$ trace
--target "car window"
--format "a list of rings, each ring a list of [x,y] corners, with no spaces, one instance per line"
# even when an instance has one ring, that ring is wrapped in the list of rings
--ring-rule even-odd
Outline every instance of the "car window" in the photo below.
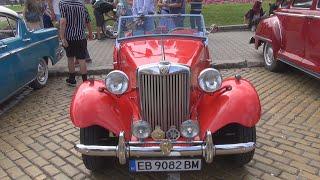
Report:
[[[312,0],[294,0],[292,7],[293,5],[293,7],[304,8],[310,8],[312,4]]]
[[[283,0],[281,4],[281,8],[285,8],[289,7],[290,3],[290,0]]]
[[[15,36],[17,36],[18,32],[17,31],[17,21],[13,19],[9,18],[8,17],[8,21],[11,28]]]
[[[18,34],[15,33],[17,33],[16,29],[17,29],[16,27],[17,25],[15,20],[5,17],[7,16],[0,15],[0,40],[12,37],[14,37]]]
[[[317,8],[320,8],[320,0],[318,2]]]

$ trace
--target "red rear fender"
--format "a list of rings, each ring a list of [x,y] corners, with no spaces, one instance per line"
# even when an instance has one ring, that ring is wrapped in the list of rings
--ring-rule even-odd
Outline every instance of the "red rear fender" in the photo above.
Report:
[[[105,87],[104,82],[102,81],[89,81],[81,84],[76,91],[74,95],[70,109],[70,113],[71,119],[74,125],[78,127],[82,128],[94,125],[98,125],[118,135],[121,131],[130,132],[130,125],[132,118],[132,108],[130,107],[130,103],[127,97],[124,96],[118,97],[111,95],[107,92],[100,92],[98,87]],[[126,133],[127,139],[131,134]]]
[[[227,125],[232,123],[236,123],[248,127],[252,127],[259,121],[261,113],[261,108],[259,98],[257,93],[252,85],[247,81],[243,79],[239,80],[239,81],[233,78],[232,79],[228,79],[223,82],[222,86],[231,86],[232,90],[221,93],[216,93],[212,95],[205,94],[202,98],[197,110],[201,128],[201,137],[204,137],[207,130],[211,130],[211,132],[215,132],[221,128]]]

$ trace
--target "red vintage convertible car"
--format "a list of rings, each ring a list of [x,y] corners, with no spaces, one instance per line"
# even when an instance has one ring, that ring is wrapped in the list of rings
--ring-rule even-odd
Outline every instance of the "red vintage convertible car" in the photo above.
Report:
[[[120,18],[118,35],[114,50],[114,70],[107,75],[105,81],[99,80],[90,80],[80,85],[75,92],[70,109],[71,119],[74,125],[80,128],[80,143],[75,146],[76,150],[82,154],[84,164],[90,170],[96,170],[107,167],[113,167],[116,158],[120,164],[129,163],[129,170],[133,172],[146,171],[176,171],[201,170],[202,160],[210,164],[215,156],[226,155],[238,165],[244,165],[252,159],[254,153],[256,138],[255,124],[259,121],[261,110],[259,98],[255,89],[249,82],[238,75],[223,80],[219,71],[213,68],[208,49],[208,41],[202,15],[154,15],[152,16],[126,16]]]
[[[261,21],[257,28],[254,38],[255,46],[258,50],[259,46],[263,44],[263,51],[265,66],[269,71],[281,71],[286,63],[287,64],[297,68],[318,78],[320,78],[320,6],[320,0],[283,0],[279,9],[275,11],[275,15]]]

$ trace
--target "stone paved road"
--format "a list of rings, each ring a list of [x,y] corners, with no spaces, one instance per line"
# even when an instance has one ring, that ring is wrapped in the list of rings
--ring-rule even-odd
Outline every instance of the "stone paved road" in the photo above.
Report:
[[[259,93],[263,109],[262,118],[257,127],[257,147],[254,160],[242,168],[236,168],[219,159],[199,172],[181,173],[181,179],[292,179],[320,179],[320,90],[320,82],[298,71],[290,70],[282,74],[271,73],[261,68],[252,68],[250,69],[237,69],[221,70],[224,77],[232,76],[237,73],[252,81]],[[80,155],[73,149],[73,145],[78,142],[79,130],[72,125],[69,119],[68,110],[72,94],[74,89],[63,84],[64,78],[53,78],[49,80],[49,85],[43,89],[37,91],[25,90],[18,103],[8,111],[0,116],[0,179],[87,179],[165,179],[167,175],[162,173],[138,174],[129,174],[127,166],[116,165],[114,169],[97,173],[90,173],[82,163]]]

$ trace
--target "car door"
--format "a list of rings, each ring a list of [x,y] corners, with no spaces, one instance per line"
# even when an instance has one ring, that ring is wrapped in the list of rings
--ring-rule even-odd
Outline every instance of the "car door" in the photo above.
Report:
[[[320,0],[315,0],[316,2],[314,6],[307,17],[307,26],[308,31],[306,34],[306,40],[305,47],[306,45],[305,52],[305,59],[303,59],[303,64],[305,68],[313,73],[317,73],[319,77],[320,75],[320,25]]]
[[[18,37],[17,31],[13,30],[16,28],[9,22],[7,15],[3,14],[0,13],[0,87],[1,85],[0,92],[0,103],[4,101],[6,99],[17,90],[18,86],[15,75],[17,71],[18,70],[14,67],[17,67],[19,62],[17,59],[18,59],[17,55],[12,53],[17,45],[19,40],[19,35]]]
[[[282,32],[283,32],[282,47],[283,52],[281,53],[285,60],[289,61],[299,66],[303,65],[301,64],[304,57],[305,51],[305,33],[307,32],[306,21],[306,17],[311,6],[313,0],[293,0],[292,4],[289,9],[283,9],[280,14],[281,18],[281,21],[283,29]]]

